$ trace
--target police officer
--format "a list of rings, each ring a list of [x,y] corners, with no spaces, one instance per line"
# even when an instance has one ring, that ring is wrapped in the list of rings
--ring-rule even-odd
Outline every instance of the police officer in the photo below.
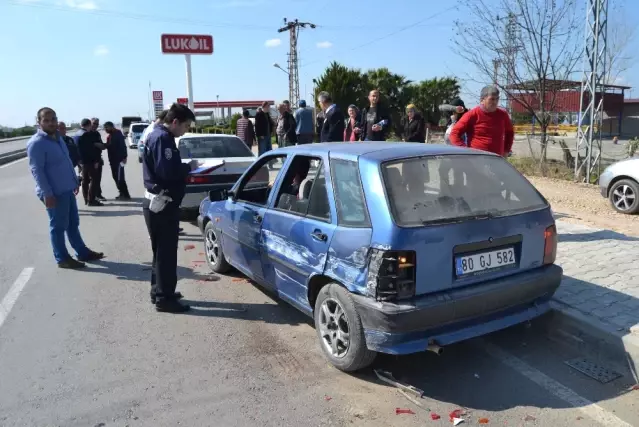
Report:
[[[177,301],[183,297],[176,289],[177,281],[177,257],[179,226],[179,208],[185,192],[186,178],[189,172],[197,167],[198,161],[193,161],[189,164],[183,164],[175,140],[187,131],[195,119],[193,112],[186,106],[179,104],[173,104],[168,111],[162,123],[156,123],[147,138],[144,149],[143,164],[143,178],[146,192],[143,204],[143,212],[151,240],[153,256],[151,282],[151,301],[156,305],[156,311],[178,313],[188,311],[190,307]],[[156,195],[166,195],[172,199],[162,210],[155,212],[150,209],[151,199]]]

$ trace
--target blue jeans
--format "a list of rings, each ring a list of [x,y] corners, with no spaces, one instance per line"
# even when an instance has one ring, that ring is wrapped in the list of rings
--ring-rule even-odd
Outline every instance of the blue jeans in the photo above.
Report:
[[[268,151],[272,150],[271,137],[269,136],[265,136],[267,137],[262,137],[258,138],[258,156],[260,156],[264,153]]]
[[[79,229],[79,217],[78,208],[75,195],[71,191],[60,195],[55,195],[56,203],[55,208],[46,208],[49,219],[50,237],[55,260],[59,263],[69,258],[70,256],[66,246],[65,235],[67,235],[69,242],[79,258],[88,256],[89,250],[83,241]]]

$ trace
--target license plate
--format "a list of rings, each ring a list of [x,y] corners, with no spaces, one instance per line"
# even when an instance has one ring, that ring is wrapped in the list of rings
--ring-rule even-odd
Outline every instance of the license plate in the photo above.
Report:
[[[457,276],[461,276],[471,274],[502,267],[512,265],[516,263],[514,248],[511,247],[488,252],[479,253],[471,255],[457,257],[455,261],[456,271]]]

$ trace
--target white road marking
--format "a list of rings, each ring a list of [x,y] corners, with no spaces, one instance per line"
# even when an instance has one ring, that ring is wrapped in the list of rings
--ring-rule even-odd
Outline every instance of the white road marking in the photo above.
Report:
[[[34,270],[32,267],[24,268],[3,299],[0,303],[0,327],[2,327],[10,312],[24,288],[31,277]]]
[[[487,352],[490,355],[521,374],[533,382],[542,387],[553,395],[581,411],[587,416],[605,426],[624,427],[631,427],[633,426],[596,404],[581,396],[571,389],[563,385],[514,356],[492,344],[484,341],[482,346]]]
[[[2,169],[16,164],[24,161],[28,159],[28,157],[23,157],[25,158],[22,158],[0,166],[0,169]]]

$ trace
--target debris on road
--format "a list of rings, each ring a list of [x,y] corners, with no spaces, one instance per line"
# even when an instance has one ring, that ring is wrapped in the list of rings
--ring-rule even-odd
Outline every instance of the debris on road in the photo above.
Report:
[[[193,263],[200,264],[206,262],[203,260],[196,260],[192,261]]]
[[[637,384],[635,385],[630,387],[629,390],[630,391],[639,391],[639,384]]]
[[[423,390],[417,388],[410,385],[399,382],[394,377],[391,372],[375,369],[374,371],[377,377],[382,381],[395,387],[403,390],[408,393],[412,394],[419,398],[423,398]]]
[[[403,390],[401,389],[396,390],[411,402],[417,406],[425,410],[426,411],[430,412],[430,409],[425,407],[425,406],[407,393]]]
[[[529,421],[536,421],[536,418],[530,415],[526,415],[524,419],[524,421],[528,422]]]
[[[243,282],[247,280],[243,278],[235,278],[231,280],[233,281],[231,282]]]
[[[189,244],[184,246],[184,250],[187,251],[195,249],[195,245],[191,244]]]
[[[451,420],[454,418],[460,418],[465,415],[466,415],[466,412],[462,409],[456,409],[449,414],[449,416]]]
[[[489,419],[487,418],[481,418],[478,420],[479,424],[487,424],[489,423]]]
[[[431,413],[430,415],[432,420],[438,420],[442,417],[436,413]]]
[[[415,412],[410,409],[396,408],[396,412],[395,410],[396,415],[405,414],[415,415]]]
[[[332,397],[328,396],[326,396],[324,397],[325,401],[329,401],[332,400]]]
[[[465,420],[462,418],[454,418],[450,421],[452,421],[454,426],[456,426],[462,423],[464,423]]]

